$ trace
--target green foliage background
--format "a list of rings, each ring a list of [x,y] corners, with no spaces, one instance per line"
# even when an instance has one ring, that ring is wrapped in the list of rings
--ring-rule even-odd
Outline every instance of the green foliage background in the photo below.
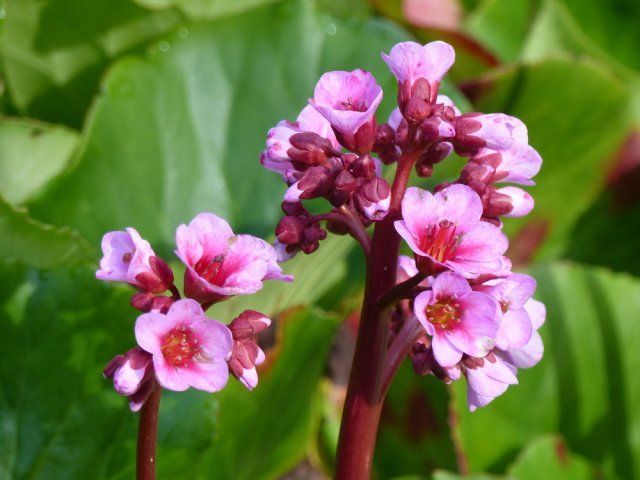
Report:
[[[541,365],[520,375],[520,383],[479,413],[466,412],[463,383],[448,390],[432,378],[416,378],[405,364],[393,385],[384,412],[376,458],[376,478],[455,480],[466,463],[472,479],[640,479],[640,262],[637,251],[640,228],[640,4],[634,0],[442,0],[440,8],[426,6],[422,27],[408,22],[400,0],[26,0],[0,0],[0,354],[0,479],[132,478],[137,419],[99,374],[110,357],[132,346],[134,314],[126,287],[101,284],[94,279],[102,233],[135,225],[162,256],[172,258],[174,228],[204,209],[226,217],[236,230],[269,237],[278,219],[283,184],[257,164],[267,130],[282,118],[294,118],[305,103],[319,75],[328,69],[371,69],[386,92],[382,116],[392,109],[396,85],[378,55],[398,41],[444,39],[456,45],[458,59],[446,88],[464,110],[504,111],[522,118],[545,162],[533,189],[537,208],[529,218],[506,222],[515,261],[539,280],[538,298],[547,304],[548,320],[542,331],[547,351]],[[259,388],[250,394],[235,383],[215,396],[194,392],[163,397],[158,464],[160,478],[246,479],[323,478],[331,474],[345,376],[353,340],[352,317],[362,291],[362,257],[347,238],[330,237],[313,257],[299,256],[285,267],[298,277],[293,285],[271,284],[253,298],[239,298],[216,306],[211,315],[228,323],[243,307],[261,309],[279,319]],[[460,8],[457,26],[445,30],[429,27],[452,5]],[[453,158],[437,169],[435,182],[453,177],[463,163]]]

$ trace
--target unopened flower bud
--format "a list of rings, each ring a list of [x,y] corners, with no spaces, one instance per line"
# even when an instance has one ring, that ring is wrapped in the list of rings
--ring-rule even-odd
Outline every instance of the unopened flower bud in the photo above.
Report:
[[[280,221],[276,229],[276,236],[279,242],[288,245],[299,243],[301,241],[305,227],[305,222],[298,217],[290,216],[285,216]]]
[[[147,292],[140,292],[134,295],[133,295],[130,301],[131,305],[136,309],[143,312],[148,312],[152,310],[153,306],[153,301],[155,297],[153,293]]]
[[[264,352],[260,349],[257,343],[257,335],[271,325],[271,320],[262,313],[252,310],[245,310],[229,324],[229,328],[232,334],[234,342],[232,351],[228,363],[230,371],[249,390],[254,389],[258,382],[258,376],[255,366],[264,362],[265,358]]]
[[[355,142],[354,147],[354,151],[359,154],[365,154],[370,152],[373,148],[375,143],[376,137],[376,129],[374,121],[368,122],[360,126],[355,135],[354,140]]]
[[[385,180],[378,177],[374,177],[363,185],[359,187],[354,196],[355,204],[359,211],[367,218],[374,221],[379,221],[385,216],[389,208],[390,202],[390,188],[388,184]]]
[[[532,210],[534,206],[534,199],[529,193],[517,187],[509,186],[496,190],[497,194],[508,197],[512,208],[508,213],[502,215],[506,217],[520,217],[528,215]]]

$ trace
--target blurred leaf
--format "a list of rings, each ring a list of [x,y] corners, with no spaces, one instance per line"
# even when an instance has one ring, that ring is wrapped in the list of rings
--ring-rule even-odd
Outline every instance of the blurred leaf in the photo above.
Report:
[[[74,232],[67,229],[59,229],[30,218],[24,208],[16,209],[0,197],[0,252],[2,262],[17,261],[26,265],[43,269],[49,269],[68,262],[75,262],[86,259],[91,250],[84,240]]]
[[[619,206],[614,203],[610,194],[603,194],[592,207],[583,214],[578,221],[571,235],[571,240],[563,256],[575,261],[597,265],[606,266],[616,271],[628,272],[640,277],[640,262],[638,262],[638,247],[636,242],[630,240],[633,236],[630,232],[640,232],[640,202],[629,206]]]
[[[509,469],[510,476],[518,480],[537,480],[543,478],[547,480],[590,480],[596,478],[588,462],[568,451],[562,439],[556,436],[548,435],[534,440],[525,448],[516,461]]]
[[[92,271],[68,274],[57,272],[51,275],[32,273],[25,279],[1,278],[1,283],[17,281],[17,289],[0,304],[0,335],[3,339],[3,360],[0,364],[0,417],[2,421],[0,432],[0,477],[13,479],[108,478],[131,459],[123,455],[123,447],[135,448],[135,418],[124,405],[124,400],[114,393],[100,375],[102,368],[111,357],[127,348],[132,341],[131,321],[135,316],[122,289],[109,291],[93,278]]]
[[[448,395],[445,385],[431,377],[420,377],[415,375],[409,362],[404,362],[392,384],[384,408],[376,449],[375,465],[376,471],[380,478],[387,478],[418,473],[427,474],[436,468],[457,469],[454,450],[447,421],[447,405]]]
[[[319,382],[333,336],[340,322],[319,312],[299,310],[288,315],[282,320],[283,330],[279,353],[272,368],[262,376],[259,386],[252,392],[248,392],[238,382],[234,382],[219,394],[219,410],[216,434],[210,446],[197,461],[191,454],[191,474],[186,473],[189,469],[187,464],[175,465],[173,470],[165,465],[164,474],[171,478],[170,472],[184,478],[229,479],[265,479],[276,478],[292,468],[304,457],[318,421],[320,403]]]
[[[316,13],[313,2],[295,1],[276,5],[220,22],[193,26],[166,40],[153,59],[129,58],[116,64],[105,82],[104,92],[96,104],[88,124],[86,145],[77,168],[33,207],[34,214],[52,223],[73,225],[91,242],[97,242],[104,231],[135,225],[150,242],[173,243],[174,229],[202,210],[210,210],[228,219],[237,230],[263,234],[274,230],[279,214],[279,203],[285,187],[278,176],[261,168],[258,160],[268,129],[282,118],[294,118],[306,102],[320,73],[328,69],[361,67],[372,69],[387,91],[394,91],[395,82],[379,57],[380,50],[386,49],[401,37],[398,31],[384,23],[376,22],[346,26]],[[387,113],[396,95],[389,94],[385,108]],[[327,24],[336,28],[327,34]]]
[[[194,20],[210,20],[225,16],[236,14],[267,4],[274,3],[283,0],[133,0],[137,3],[144,7],[155,9],[159,9],[171,7],[175,7],[179,9],[190,18]]]
[[[512,61],[517,59],[528,32],[531,21],[535,11],[537,0],[489,0],[481,3],[464,21],[464,29],[494,53],[503,61]]]
[[[612,56],[620,62],[633,68],[640,69],[640,59],[637,53],[637,47],[640,42],[640,30],[638,26],[640,22],[640,3],[635,0],[591,0],[587,2],[580,0],[562,0],[579,26],[599,48],[608,55]]]
[[[521,448],[533,438],[544,433],[560,432],[573,452],[590,459],[602,471],[603,479],[634,478],[640,476],[640,413],[636,407],[640,401],[640,383],[636,372],[640,361],[640,351],[637,347],[640,336],[640,281],[626,275],[613,274],[604,269],[562,263],[536,267],[530,272],[538,281],[538,298],[547,305],[547,321],[541,332],[546,348],[546,354],[541,363],[534,368],[519,371],[519,383],[488,406],[471,414],[467,411],[464,382],[457,382],[456,405],[460,415],[458,432],[472,471],[502,472]]]
[[[79,140],[79,133],[63,127],[50,125],[27,120],[5,118],[0,120],[0,194],[13,204],[20,204],[37,195],[46,184],[68,167]]]
[[[508,480],[501,477],[497,477],[492,475],[484,474],[475,474],[464,476],[457,474],[444,471],[436,471],[433,476],[431,480],[499,480],[497,479]],[[412,477],[404,477],[408,480]],[[399,478],[394,480],[400,480]]]
[[[20,112],[29,116],[57,123],[63,123],[76,127],[80,126],[92,98],[97,90],[99,79],[109,62],[120,55],[145,43],[151,39],[174,28],[181,17],[174,12],[149,12],[126,0],[6,0],[6,19],[3,26],[0,44],[5,64],[5,76],[13,102]]]
[[[296,306],[313,304],[333,286],[344,279],[347,283],[352,278],[351,273],[347,271],[346,257],[348,252],[354,247],[355,241],[350,237],[330,235],[328,239],[320,243],[320,249],[310,255],[300,253],[292,260],[282,265],[285,272],[294,275],[294,282],[289,284],[278,282],[266,282],[264,288],[255,295],[247,296],[239,296],[213,306],[210,311],[212,317],[230,320],[246,309],[252,309],[260,311],[268,315],[275,315]]]
[[[528,127],[530,143],[540,152],[544,161],[541,172],[535,179],[538,185],[528,189],[536,201],[536,207],[530,216],[522,219],[509,219],[506,225],[508,231],[513,232],[529,222],[550,222],[549,238],[539,256],[545,258],[557,256],[565,248],[568,234],[581,214],[587,210],[604,186],[603,177],[607,169],[606,160],[618,147],[630,129],[631,121],[628,113],[629,91],[599,67],[589,62],[579,62],[566,59],[551,59],[507,69],[486,77],[470,87],[476,101],[475,106],[481,111],[489,112],[496,111],[509,113],[523,120]]]

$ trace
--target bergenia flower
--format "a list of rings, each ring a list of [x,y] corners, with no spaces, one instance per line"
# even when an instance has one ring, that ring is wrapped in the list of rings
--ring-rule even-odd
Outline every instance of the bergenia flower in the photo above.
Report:
[[[294,160],[290,157],[290,153],[293,148],[290,141],[293,135],[305,132],[310,132],[326,140],[331,148],[339,152],[341,147],[337,140],[329,122],[313,107],[308,105],[301,112],[295,122],[283,121],[269,131],[266,143],[266,149],[262,152],[260,160],[264,167],[282,175],[284,180],[290,185],[294,180],[293,176],[296,169],[293,164]]]
[[[469,149],[473,151],[477,151],[482,148],[497,150],[506,150],[514,144],[515,139],[518,135],[517,130],[522,122],[516,118],[508,115],[499,113],[491,114],[469,113],[456,117],[454,126],[456,134],[455,141],[455,145],[465,150]]]
[[[467,379],[467,400],[468,408],[473,412],[478,408],[486,405],[506,391],[510,385],[514,385],[518,383],[516,375],[517,369],[512,365],[504,360],[493,352],[491,352],[483,358],[479,359],[472,359],[470,358],[463,362],[465,375]]]
[[[245,310],[229,324],[229,328],[232,332],[234,343],[231,356],[228,363],[231,373],[250,391],[258,385],[258,377],[256,366],[262,364],[265,359],[265,355],[262,349],[258,346],[257,339],[258,334],[268,328],[271,323],[270,319],[262,313],[251,310]]]
[[[292,281],[292,276],[284,275],[277,261],[277,256],[273,247],[259,238],[248,235],[235,235],[225,220],[211,213],[200,213],[189,224],[179,226],[176,233],[177,255],[188,266],[185,275],[185,292],[187,296],[202,302],[216,301],[224,297],[254,293],[261,289],[265,280],[272,280]]]
[[[141,237],[134,228],[126,228],[125,231],[114,231],[106,233],[102,239],[102,245],[103,257],[100,262],[100,268],[96,273],[97,278],[104,281],[126,282],[140,289],[154,293],[160,293],[166,290],[173,282],[173,274],[167,265],[156,256],[149,243]]]
[[[340,136],[341,143],[351,149],[355,143],[355,134],[363,125],[372,123],[376,111],[382,99],[383,93],[372,74],[363,70],[355,70],[351,72],[343,71],[334,71],[323,74],[316,85],[313,98],[309,101],[328,121]]]
[[[129,398],[130,409],[135,412],[140,409],[149,396],[153,388],[153,373],[152,356],[141,348],[135,347],[127,352],[123,355],[117,355],[105,368],[103,372],[104,377],[113,379],[114,387],[116,392]]]
[[[382,58],[387,64],[400,84],[407,82],[410,89],[419,77],[428,80],[433,94],[437,91],[437,86],[455,61],[455,52],[452,46],[442,41],[436,41],[423,45],[414,42],[402,42],[395,45],[388,55],[382,53]]]
[[[408,188],[402,203],[402,220],[395,221],[395,227],[416,255],[430,258],[434,262],[467,278],[474,278],[483,274],[493,274],[502,270],[506,262],[503,256],[508,246],[508,240],[498,227],[480,220],[483,213],[483,205],[477,193],[467,186],[455,184],[448,187],[434,195],[427,191],[414,187]]]
[[[452,272],[444,272],[435,279],[431,290],[420,293],[414,300],[414,313],[432,339],[432,347],[435,360],[443,367],[451,367],[459,362],[464,354],[476,357],[482,357],[493,348],[500,323],[497,313],[497,304],[491,297],[483,293],[473,291],[466,279]]]
[[[544,323],[546,318],[546,308],[543,303],[534,299],[529,299],[524,305],[524,309],[528,314],[532,324],[532,334],[527,344],[520,348],[512,348],[502,354],[504,359],[518,368],[530,368],[539,363],[543,356],[544,350],[542,339],[538,331]]]
[[[151,355],[156,378],[161,386],[169,390],[184,391],[190,387],[209,392],[219,391],[226,385],[229,374],[227,362],[231,355],[233,344],[232,334],[228,327],[220,322],[206,317],[202,308],[195,300],[185,299],[176,302],[171,306],[166,315],[159,313],[145,313],[138,317],[135,326],[136,341],[140,347]]]
[[[536,288],[536,282],[532,277],[522,274],[512,274],[506,278],[491,280],[476,288],[476,290],[485,293],[493,298],[499,306],[501,319],[500,326],[496,338],[496,346],[502,350],[507,350],[524,347],[530,340],[532,333],[532,321],[524,307],[527,302],[532,298]]]

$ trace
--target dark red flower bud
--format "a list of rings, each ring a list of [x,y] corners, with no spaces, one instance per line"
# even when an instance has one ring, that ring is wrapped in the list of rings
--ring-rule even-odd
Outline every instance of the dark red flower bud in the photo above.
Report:
[[[377,221],[381,220],[386,214],[389,208],[390,202],[390,188],[388,184],[385,180],[378,177],[374,177],[357,189],[354,195],[354,202],[356,207],[361,214],[370,220]]]
[[[374,159],[369,155],[362,155],[353,163],[352,168],[353,173],[358,177],[366,179],[374,177],[376,174],[376,165]]]
[[[359,127],[355,134],[354,141],[355,139],[355,146],[354,151],[359,154],[365,154],[370,152],[373,148],[375,143],[376,137],[376,129],[375,124],[371,122],[367,122]]]
[[[335,188],[342,191],[346,192],[351,193],[356,189],[358,182],[356,178],[347,170],[342,170],[335,179]]]
[[[138,283],[143,291],[154,293],[161,293],[166,291],[167,287],[163,281],[155,274],[151,272],[146,271],[138,274],[135,278]]]
[[[302,199],[309,199],[323,196],[330,192],[334,186],[333,177],[333,173],[325,167],[318,166],[316,167],[312,167],[306,170],[303,176],[298,183],[298,188],[303,191],[300,197]]]
[[[497,192],[494,188],[490,188],[483,197],[483,205],[484,207],[483,216],[490,217],[496,217],[509,214],[513,209],[512,199],[507,195]]]
[[[391,126],[386,123],[383,123],[377,127],[376,138],[376,146],[383,146],[387,147],[395,144],[395,132]]]
[[[288,215],[295,216],[307,215],[308,213],[304,207],[301,202],[290,202],[284,201],[281,205],[283,212]]]
[[[339,155],[340,153],[334,149],[331,143],[328,139],[324,138],[313,132],[303,132],[292,135],[289,140],[290,143],[294,148],[311,152],[323,152],[327,157]]]
[[[292,216],[285,216],[280,221],[276,229],[276,236],[279,242],[288,245],[299,243],[301,241],[306,224],[301,218]]]
[[[145,292],[141,292],[132,296],[130,303],[132,307],[140,311],[144,312],[148,312],[152,310],[154,297],[153,293]]]
[[[174,299],[172,297],[162,296],[158,296],[153,299],[153,304],[152,309],[155,310],[160,311],[160,313],[166,314],[171,306],[174,302]]]
[[[149,259],[149,264],[154,273],[155,273],[164,284],[166,288],[165,289],[169,288],[174,282],[174,275],[172,270],[166,262],[160,258],[156,256],[151,256]]]

